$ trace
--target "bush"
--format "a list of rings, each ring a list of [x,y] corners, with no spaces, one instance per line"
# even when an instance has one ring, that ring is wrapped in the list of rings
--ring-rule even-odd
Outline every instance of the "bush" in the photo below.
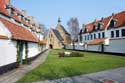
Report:
[[[73,57],[83,57],[84,55],[84,54],[76,52],[72,52],[71,55]]]
[[[69,55],[65,54],[65,52],[62,52],[58,53],[59,57],[83,57],[84,55],[84,54],[77,52],[71,52],[71,54]]]

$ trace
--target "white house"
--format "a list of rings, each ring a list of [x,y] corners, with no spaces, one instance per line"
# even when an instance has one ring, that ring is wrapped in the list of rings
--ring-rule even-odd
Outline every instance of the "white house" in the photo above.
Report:
[[[115,14],[113,13],[111,16],[104,18],[102,16],[101,20],[95,20],[92,22],[87,24],[83,24],[83,27],[80,31],[79,36],[79,44],[75,47],[78,47],[75,49],[80,50],[82,50],[98,52],[112,53],[116,53],[125,54],[125,46],[124,48],[125,44],[125,11],[120,12]]]
[[[39,41],[41,41],[43,37],[43,36],[40,31],[41,31],[38,25],[33,22],[33,18],[29,17],[26,16],[26,11],[22,10],[24,11],[21,12],[11,5],[9,0],[0,0],[0,74],[5,72],[16,67],[18,62],[19,65],[21,65],[28,62],[28,60],[35,58],[38,54],[42,52],[43,50],[40,49]]]

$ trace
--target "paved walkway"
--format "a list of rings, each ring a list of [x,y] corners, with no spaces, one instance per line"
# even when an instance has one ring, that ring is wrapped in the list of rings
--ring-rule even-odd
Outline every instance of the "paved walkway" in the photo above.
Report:
[[[78,76],[76,76],[69,78],[71,77],[67,78],[65,78],[54,80],[49,81],[51,80],[44,81],[34,82],[32,83],[125,83],[125,68],[118,68],[116,69],[105,71],[95,73]]]
[[[45,52],[39,56],[36,60],[32,61],[30,65],[24,65],[20,67],[22,68],[15,69],[11,71],[0,76],[0,83],[14,83],[19,79],[22,77],[28,72],[35,68],[39,65],[44,62],[47,57],[48,53],[48,51]]]

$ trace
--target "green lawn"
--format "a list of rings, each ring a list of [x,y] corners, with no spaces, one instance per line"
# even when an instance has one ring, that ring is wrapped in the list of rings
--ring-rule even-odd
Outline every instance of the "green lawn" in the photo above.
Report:
[[[65,77],[73,76],[77,75],[90,73],[95,72],[101,71],[105,70],[110,69],[121,67],[125,67],[125,57],[118,56],[114,56],[105,54],[92,53],[84,52],[80,52],[84,54],[84,57],[69,57],[59,58],[58,56],[58,52],[63,51],[65,50],[51,50],[47,59],[45,62],[35,69],[27,73],[23,78],[16,82],[19,83],[30,83],[36,81],[52,79],[55,79]]]

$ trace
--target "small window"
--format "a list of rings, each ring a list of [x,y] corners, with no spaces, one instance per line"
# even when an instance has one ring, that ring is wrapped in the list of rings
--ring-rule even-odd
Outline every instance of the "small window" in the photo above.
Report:
[[[91,33],[91,41],[93,39],[93,35]]]
[[[89,39],[89,34],[88,36],[88,41]]]
[[[116,21],[116,19],[112,19],[110,23],[110,26],[111,28],[115,27]]]
[[[119,30],[116,30],[116,37],[119,37]]]
[[[115,37],[114,36],[114,31],[111,31],[111,38]]]
[[[94,39],[96,39],[96,34],[94,34]]]
[[[82,42],[82,35],[80,35],[80,42]]]
[[[106,33],[102,32],[102,38],[105,38],[105,34]]]
[[[98,38],[101,38],[101,36],[99,32],[98,34]]]
[[[85,39],[86,41],[86,37],[85,35]]]
[[[23,16],[21,16],[21,22],[23,22]]]
[[[96,31],[98,28],[98,26],[96,25],[93,26],[94,31]]]
[[[14,15],[14,10],[12,9],[10,9],[10,16],[13,17]]]
[[[125,37],[125,29],[122,29],[122,37]]]

